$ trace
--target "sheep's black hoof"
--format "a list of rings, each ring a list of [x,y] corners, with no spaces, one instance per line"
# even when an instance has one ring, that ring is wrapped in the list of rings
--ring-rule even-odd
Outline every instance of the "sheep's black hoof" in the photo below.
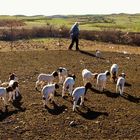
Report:
[[[64,96],[61,98],[65,99],[69,97],[68,96]]]
[[[123,94],[120,94],[120,96],[123,96]]]
[[[5,112],[8,112],[8,105],[6,105],[5,108]]]
[[[44,105],[44,108],[47,109],[48,108],[47,105]]]
[[[44,100],[46,100],[46,98],[44,97],[41,98]]]

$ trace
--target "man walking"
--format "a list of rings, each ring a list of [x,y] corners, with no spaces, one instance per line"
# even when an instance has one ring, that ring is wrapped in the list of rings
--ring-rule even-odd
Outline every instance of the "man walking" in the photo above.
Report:
[[[77,52],[79,49],[78,45],[79,41],[79,27],[78,29],[79,23],[78,22],[74,22],[76,23],[71,27],[70,32],[70,36],[72,40],[71,39],[71,43],[68,49],[71,50],[74,44],[75,42],[76,44],[76,48]]]

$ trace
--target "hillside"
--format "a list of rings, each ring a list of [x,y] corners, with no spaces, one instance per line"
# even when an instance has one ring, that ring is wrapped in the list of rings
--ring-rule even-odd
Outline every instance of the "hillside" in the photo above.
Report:
[[[30,16],[19,15],[11,16],[6,15],[0,16],[0,20],[12,19],[17,20],[22,20],[27,25],[24,27],[28,28],[32,28],[34,26],[38,26],[38,27],[42,26],[46,26],[46,24],[52,24],[58,27],[64,25],[69,28],[70,28],[72,24],[76,21],[79,21],[81,30],[108,30],[112,29],[119,30],[127,32],[140,32],[140,14],[126,14],[122,13],[120,14],[102,15],[71,15],[65,16],[61,15],[47,16],[42,15]]]

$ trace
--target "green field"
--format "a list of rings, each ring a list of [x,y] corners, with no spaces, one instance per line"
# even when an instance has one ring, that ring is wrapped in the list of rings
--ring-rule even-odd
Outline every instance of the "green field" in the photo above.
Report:
[[[121,14],[102,15],[76,15],[62,16],[58,15],[54,16],[45,16],[41,15],[31,16],[18,15],[14,16],[5,16],[7,15],[0,16],[0,20],[8,20],[6,19],[22,20],[25,24],[26,22],[25,28],[40,27],[50,25],[50,24],[56,27],[66,26],[66,27],[70,28],[72,24],[76,21],[79,21],[80,23],[80,29],[83,30],[109,30],[107,29],[114,30],[119,30],[129,32],[140,32],[140,14],[132,14],[134,15],[127,14],[123,14],[123,13]]]

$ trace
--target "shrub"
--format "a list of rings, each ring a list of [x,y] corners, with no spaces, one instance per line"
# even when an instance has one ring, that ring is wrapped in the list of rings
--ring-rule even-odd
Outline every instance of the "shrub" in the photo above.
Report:
[[[12,41],[20,39],[40,38],[48,37],[52,37],[61,38],[59,37],[68,38],[69,36],[69,29],[64,25],[60,26],[60,28],[58,28],[51,24],[47,24],[46,26],[42,27],[34,27],[30,29],[26,28],[18,28],[14,26],[11,28],[7,28],[4,30],[0,30],[0,40]],[[138,45],[139,47],[140,45],[140,33],[132,33],[124,32],[116,30],[105,30],[99,31],[85,30],[81,30],[80,33],[80,38],[88,40],[93,40],[105,42],[109,42],[117,44]]]

